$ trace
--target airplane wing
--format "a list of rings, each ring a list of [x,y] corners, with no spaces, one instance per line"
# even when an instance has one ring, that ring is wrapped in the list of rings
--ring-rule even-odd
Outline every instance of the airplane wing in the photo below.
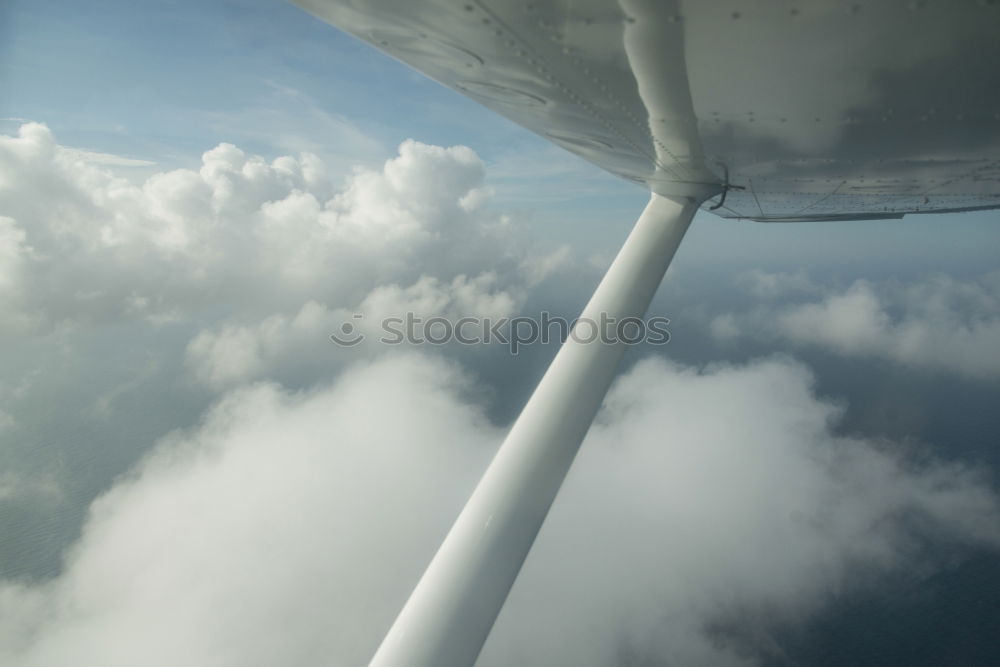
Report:
[[[641,318],[699,205],[725,217],[769,221],[885,219],[904,215],[1000,208],[1000,3],[996,0],[754,0],[296,0],[322,18],[610,172],[645,186],[652,192],[649,203],[578,321]],[[614,374],[624,349],[622,343],[589,345],[571,337],[564,343],[371,661],[371,667],[469,667],[474,663]]]
[[[1000,2],[984,0],[846,2],[835,0],[682,1],[678,0],[295,0],[314,14],[600,167],[667,197],[719,194],[702,205],[723,217],[770,221],[900,218],[905,214],[1000,208]]]

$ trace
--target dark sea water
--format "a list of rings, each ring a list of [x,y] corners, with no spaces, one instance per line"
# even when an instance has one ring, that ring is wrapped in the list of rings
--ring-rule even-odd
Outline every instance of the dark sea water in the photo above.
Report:
[[[1000,560],[995,553],[979,553],[924,580],[889,584],[875,593],[850,595],[831,603],[816,617],[803,624],[777,631],[774,636],[784,655],[768,658],[763,664],[775,667],[794,665],[879,667],[889,665],[925,666],[994,666],[1000,663]]]

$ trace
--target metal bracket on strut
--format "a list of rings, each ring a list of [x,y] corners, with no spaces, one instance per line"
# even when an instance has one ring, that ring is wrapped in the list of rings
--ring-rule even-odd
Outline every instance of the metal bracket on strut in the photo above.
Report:
[[[741,191],[746,189],[745,186],[732,185],[729,180],[729,174],[728,167],[724,164],[720,164],[724,172],[724,178],[723,187],[720,200],[717,204],[709,208],[708,210],[716,210],[722,207],[726,200],[726,195],[730,189]]]

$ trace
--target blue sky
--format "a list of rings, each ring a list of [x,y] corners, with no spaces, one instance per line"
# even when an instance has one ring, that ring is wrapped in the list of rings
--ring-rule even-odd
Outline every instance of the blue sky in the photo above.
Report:
[[[327,335],[346,319],[408,310],[452,317],[578,312],[647,199],[641,188],[602,172],[284,2],[12,2],[0,6],[0,634],[0,663],[57,667],[73,660],[118,667],[198,664],[207,654],[233,665],[364,663],[556,347],[534,346],[516,357],[488,346],[399,349],[334,348]],[[807,663],[857,664],[858,655],[904,655],[917,646],[929,665],[972,646],[994,664],[987,626],[997,614],[970,604],[969,590],[995,590],[1000,532],[996,401],[1000,400],[1000,219],[995,211],[886,221],[798,224],[735,223],[699,213],[649,313],[670,318],[671,344],[630,350],[621,375],[486,651],[483,665],[566,664],[661,655],[683,664],[771,664],[776,643]],[[886,616],[935,622],[935,633],[897,632],[869,651],[866,622]],[[933,615],[950,599],[971,612],[948,626]]]
[[[334,29],[289,3],[254,0],[246,2],[149,2],[138,12],[133,3],[16,2],[5,5],[6,52],[3,64],[3,116],[47,122],[67,144],[153,161],[164,167],[191,165],[206,148],[226,140],[268,157],[307,149],[367,163],[383,161],[403,139],[412,138],[437,145],[470,144],[488,163],[501,163],[524,155],[509,171],[520,172],[540,159],[546,166],[539,179],[562,174],[566,193],[588,193],[598,181],[602,198],[635,198],[636,188],[607,177],[483,108]]]

